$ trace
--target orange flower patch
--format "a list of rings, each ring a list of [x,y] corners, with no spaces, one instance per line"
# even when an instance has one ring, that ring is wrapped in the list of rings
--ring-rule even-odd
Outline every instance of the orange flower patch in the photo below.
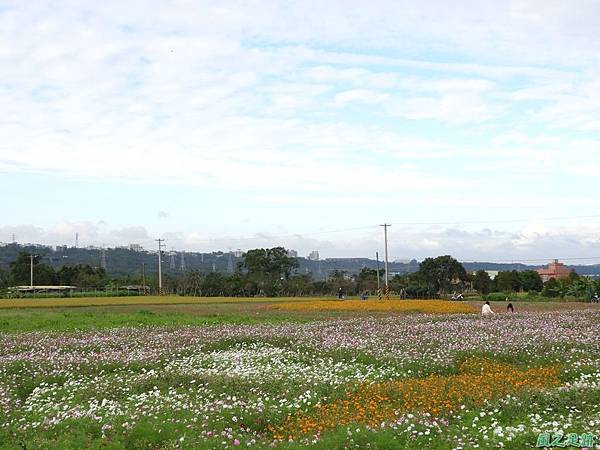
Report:
[[[313,433],[329,430],[352,423],[365,424],[374,427],[408,412],[429,413],[437,418],[461,410],[461,405],[481,405],[487,400],[529,389],[537,390],[559,385],[557,367],[543,367],[521,370],[511,365],[484,359],[471,359],[459,365],[459,374],[449,375],[434,375],[421,379],[409,379],[362,385],[355,391],[347,392],[346,398],[327,404],[321,405],[308,412],[301,412],[289,418],[279,426],[270,427],[275,439],[285,439],[292,438],[300,434]]]
[[[474,307],[465,303],[436,300],[375,300],[320,300],[301,302],[288,302],[276,304],[272,306],[274,309],[297,311],[375,311],[386,312],[390,311],[397,312],[413,312],[442,314],[455,313],[468,313],[477,312]]]

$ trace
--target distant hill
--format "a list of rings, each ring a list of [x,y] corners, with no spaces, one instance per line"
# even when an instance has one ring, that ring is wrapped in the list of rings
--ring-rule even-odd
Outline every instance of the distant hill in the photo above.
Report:
[[[0,266],[6,267],[15,259],[19,252],[27,252],[43,256],[42,262],[51,265],[57,269],[64,265],[88,264],[94,267],[100,267],[102,258],[102,248],[80,248],[61,246],[55,248],[39,245],[22,245],[13,243],[0,246]],[[182,256],[185,271],[196,270],[205,273],[213,272],[228,273],[233,271],[242,258],[231,253],[219,252],[204,253],[196,252],[176,252],[172,253],[167,251],[162,254],[162,268],[164,273],[173,275],[181,273]],[[105,248],[106,269],[109,276],[123,276],[140,273],[143,262],[147,274],[156,273],[158,269],[158,257],[156,251],[133,250],[128,248]],[[367,258],[329,258],[318,261],[298,257],[299,266],[296,270],[296,274],[310,274],[316,279],[325,279],[334,271],[344,271],[350,274],[358,273],[364,267],[375,269],[378,261]],[[538,268],[542,265],[528,265],[520,263],[498,263],[481,261],[462,263],[467,271],[486,270],[506,271],[515,270],[520,271]],[[389,262],[390,275],[409,273],[418,270],[418,262],[414,259],[409,262]],[[574,269],[580,275],[600,276],[600,265],[572,265],[567,267]],[[383,270],[383,262],[379,261],[379,267]]]

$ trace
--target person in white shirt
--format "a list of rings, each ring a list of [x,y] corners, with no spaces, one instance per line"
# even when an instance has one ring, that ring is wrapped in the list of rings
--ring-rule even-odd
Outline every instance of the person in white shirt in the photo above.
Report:
[[[494,313],[491,308],[490,305],[489,301],[486,301],[482,308],[482,315],[486,316],[494,314]]]

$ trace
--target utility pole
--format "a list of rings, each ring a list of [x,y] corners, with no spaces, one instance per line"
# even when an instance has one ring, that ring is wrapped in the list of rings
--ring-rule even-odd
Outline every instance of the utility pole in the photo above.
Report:
[[[33,288],[33,269],[34,255],[30,255],[30,287]]]
[[[164,239],[155,239],[158,243],[158,280],[159,286],[158,291],[158,295],[162,295],[162,267],[161,263],[162,249],[162,242],[164,242]]]
[[[378,252],[376,252],[377,270],[377,291],[379,299],[380,301],[381,299],[380,280],[380,268],[379,261]]]
[[[146,294],[146,290],[145,273],[145,263],[143,262],[141,263],[142,273],[142,286],[144,294],[144,295]]]
[[[385,296],[389,301],[389,291],[388,268],[388,247],[387,228],[392,225],[390,224],[385,223],[380,226],[383,226],[384,228],[385,261],[384,260],[385,278]]]

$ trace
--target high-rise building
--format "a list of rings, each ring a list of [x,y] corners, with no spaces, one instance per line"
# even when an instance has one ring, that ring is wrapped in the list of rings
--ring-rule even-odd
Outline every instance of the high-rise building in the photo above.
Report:
[[[294,250],[291,249],[287,251],[287,255],[288,257],[292,257],[296,258],[298,256],[298,252],[295,250]]]
[[[129,245],[129,250],[137,252],[141,252],[144,250],[142,246],[143,245],[132,243],[130,244]]]
[[[319,252],[315,250],[313,251],[311,251],[308,256],[308,259],[312,261],[319,261]]]

